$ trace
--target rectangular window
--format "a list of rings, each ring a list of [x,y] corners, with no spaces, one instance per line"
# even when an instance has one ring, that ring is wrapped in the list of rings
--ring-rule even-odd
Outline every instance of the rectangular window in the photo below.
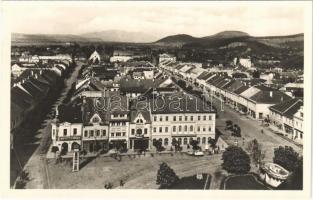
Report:
[[[124,138],[126,136],[126,132],[123,132],[122,135]]]
[[[74,136],[77,135],[77,128],[74,128],[73,130],[73,134]]]
[[[302,119],[303,117],[303,113],[301,111],[300,115]]]
[[[153,130],[154,133],[156,133],[156,127],[154,127]]]
[[[211,132],[211,127],[209,127],[209,132]]]
[[[96,130],[96,136],[99,137],[100,135],[100,130]]]
[[[102,130],[102,136],[106,136],[106,130]]]
[[[119,133],[118,131],[116,134],[117,137],[120,137],[121,135],[120,131]]]
[[[159,132],[162,133],[162,127],[159,127]]]
[[[88,131],[86,129],[84,132],[84,137],[88,137]]]
[[[209,120],[212,120],[212,116],[210,114],[209,116]]]
[[[162,116],[160,116],[160,121],[163,121]]]
[[[204,122],[206,119],[206,115],[204,115],[203,118]]]
[[[176,126],[173,126],[173,132],[176,132]]]
[[[188,121],[188,116],[185,116],[185,121]]]
[[[200,127],[198,125],[197,130],[199,133],[200,131]]]
[[[155,115],[154,117],[154,121],[157,121],[157,117]]]
[[[193,116],[190,116],[190,121],[193,121]]]
[[[198,121],[202,120],[201,119],[201,116],[198,116]]]
[[[204,128],[203,126],[203,132],[207,131],[206,130],[205,126]]]
[[[176,121],[176,116],[173,116],[173,121]]]
[[[168,130],[168,127],[165,127],[165,131],[167,134]]]
[[[179,116],[179,121],[182,121],[182,116]]]
[[[93,137],[94,135],[94,131],[92,129],[90,132],[90,137]]]
[[[135,129],[131,129],[131,134],[134,135],[135,133]]]
[[[63,135],[66,136],[67,136],[67,129],[63,129]]]
[[[146,127],[144,130],[144,134],[148,134],[148,129]]]
[[[165,119],[165,121],[168,121],[168,116],[166,116]]]
[[[111,137],[114,137],[114,133],[111,133]]]

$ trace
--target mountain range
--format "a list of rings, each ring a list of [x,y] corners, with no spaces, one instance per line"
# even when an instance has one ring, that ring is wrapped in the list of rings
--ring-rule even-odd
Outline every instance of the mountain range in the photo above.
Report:
[[[13,44],[30,43],[34,44],[43,43],[50,43],[71,42],[113,42],[136,43],[148,43],[156,41],[158,38],[154,36],[145,33],[137,32],[131,32],[116,30],[107,30],[109,31],[92,32],[79,35],[63,34],[32,34],[12,33],[11,40]]]
[[[224,31],[214,35],[203,37],[194,37],[189,35],[183,34],[169,36],[161,39],[153,44],[161,46],[195,48],[195,47],[210,48],[229,48],[241,46],[256,46],[254,45],[262,46],[266,46],[276,48],[290,48],[299,47],[303,46],[304,34],[299,34],[284,36],[275,36],[257,37],[251,36],[245,32],[235,31]]]
[[[157,40],[156,36],[154,36],[140,32],[131,32],[116,30],[107,30],[109,31],[92,32],[79,35],[63,34],[27,34],[13,33],[11,38],[12,44],[24,44],[29,43],[34,45],[44,43],[48,44],[52,43],[75,42],[107,42],[142,43],[147,43],[154,46],[174,47],[193,48],[219,49],[228,48],[244,47],[261,48],[265,50],[275,48],[275,49],[286,48],[298,49],[303,51],[304,34],[300,34],[284,36],[275,36],[257,37],[251,36],[247,33],[239,31],[224,31],[210,36],[202,37],[194,37],[190,35],[184,34],[173,35]]]

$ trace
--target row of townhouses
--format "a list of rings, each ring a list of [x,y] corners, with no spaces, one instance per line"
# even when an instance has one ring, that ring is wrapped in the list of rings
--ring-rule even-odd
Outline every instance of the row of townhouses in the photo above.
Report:
[[[283,134],[300,143],[302,143],[303,133],[302,129],[303,119],[303,115],[301,118],[301,111],[303,103],[303,100],[294,98],[286,92],[284,88],[280,90],[270,87],[265,84],[266,80],[257,78],[232,78],[230,73],[226,72],[212,72],[197,66],[197,65],[190,63],[175,62],[169,59],[159,63],[160,67],[185,81],[189,82],[189,84],[194,84],[202,88],[204,94],[208,97],[213,96],[219,99],[223,103],[230,105],[234,109],[241,113],[246,115],[255,120],[266,120],[276,128],[278,123],[279,131]],[[282,116],[279,120],[273,116],[275,113],[275,105],[279,105],[281,104],[287,104],[288,114],[284,115],[285,112],[278,110]],[[288,108],[288,102],[293,102],[294,101],[299,102],[294,107]],[[294,112],[289,112],[289,108],[290,109]],[[283,128],[285,127],[291,127],[289,128]]]
[[[165,149],[170,150],[174,139],[184,148],[193,140],[197,140],[202,148],[208,148],[210,139],[215,139],[215,111],[211,110],[207,104],[198,98],[181,93],[169,94],[156,94],[152,92],[141,96],[135,99],[130,99],[119,92],[106,92],[100,97],[83,97],[74,101],[71,105],[59,107],[57,110],[56,119],[52,124],[52,133],[53,146],[64,153],[69,152],[78,147],[82,150],[89,152],[93,152],[102,149],[122,148],[134,150],[138,149],[151,150],[155,141],[158,141]]]

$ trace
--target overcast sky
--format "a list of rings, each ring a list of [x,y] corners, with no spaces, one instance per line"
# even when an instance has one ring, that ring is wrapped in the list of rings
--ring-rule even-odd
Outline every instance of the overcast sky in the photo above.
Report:
[[[304,32],[303,7],[301,4],[291,4],[287,2],[277,2],[273,3],[265,2],[225,2],[221,3],[199,2],[160,2],[156,3],[146,2],[134,2],[130,3],[120,2],[95,2],[91,3],[85,2],[50,3],[40,4],[34,1],[19,4],[7,2],[4,10],[6,19],[10,21],[10,28],[12,32],[23,33],[64,34],[79,34],[89,32],[109,30],[121,30],[135,32],[143,32],[160,37],[168,35],[183,33],[198,37],[211,35],[221,31],[230,30],[244,31],[253,36],[284,35],[300,33]]]

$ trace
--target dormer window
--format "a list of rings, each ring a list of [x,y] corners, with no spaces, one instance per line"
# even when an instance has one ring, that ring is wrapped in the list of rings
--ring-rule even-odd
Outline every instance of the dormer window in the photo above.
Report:
[[[136,123],[142,124],[143,122],[143,120],[141,119],[137,119]]]
[[[94,117],[92,121],[94,123],[98,123],[100,121],[98,117]]]
[[[94,123],[100,123],[101,119],[98,114],[96,114],[91,118],[91,122]]]

